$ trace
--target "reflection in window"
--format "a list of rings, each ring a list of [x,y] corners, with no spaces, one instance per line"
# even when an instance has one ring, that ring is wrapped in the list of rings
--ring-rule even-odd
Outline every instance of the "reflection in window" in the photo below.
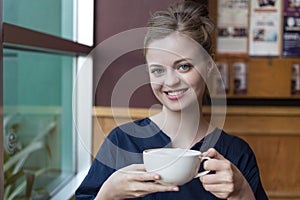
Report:
[[[61,37],[66,39],[73,40],[73,7],[74,1],[72,0],[34,0],[28,0],[24,1],[16,0],[15,1],[9,0],[3,0],[3,21],[9,23],[31,29],[42,32]]]
[[[23,197],[31,197],[31,199],[47,199],[52,192],[71,177],[74,173],[74,160],[72,152],[73,145],[72,128],[72,103],[73,57],[56,55],[8,50],[4,50],[4,67],[3,71],[4,75],[4,141],[4,151],[5,197],[8,199],[15,199]]]

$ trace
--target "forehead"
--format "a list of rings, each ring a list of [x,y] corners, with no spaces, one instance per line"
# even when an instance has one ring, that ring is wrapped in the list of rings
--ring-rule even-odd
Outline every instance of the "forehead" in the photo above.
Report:
[[[183,35],[179,33],[174,33],[162,39],[160,39],[153,41],[149,44],[147,48],[147,52],[146,56],[147,62],[152,62],[152,61],[156,62],[161,60],[162,61],[172,60],[177,59],[183,59],[187,58],[191,59],[195,61],[195,63],[198,59],[199,61],[209,57],[209,56],[206,51],[202,48],[202,46],[190,38]]]

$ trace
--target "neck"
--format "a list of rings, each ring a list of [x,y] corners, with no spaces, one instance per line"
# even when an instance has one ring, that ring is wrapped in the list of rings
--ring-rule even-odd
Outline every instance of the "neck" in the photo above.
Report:
[[[202,114],[202,108],[197,106],[198,107],[193,107],[187,108],[179,112],[172,111],[165,107],[163,107],[162,112],[157,115],[153,116],[152,119],[162,130],[166,134],[171,138],[172,144],[173,147],[188,148],[192,147],[194,144],[200,140],[207,134],[209,126],[208,122],[204,118]]]

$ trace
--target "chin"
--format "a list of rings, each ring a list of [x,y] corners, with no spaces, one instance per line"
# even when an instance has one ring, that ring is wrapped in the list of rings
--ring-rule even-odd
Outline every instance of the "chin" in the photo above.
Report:
[[[180,108],[173,106],[165,106],[167,109],[173,112],[180,112],[184,109]]]
[[[199,109],[199,105],[198,102],[190,102],[188,103],[174,104],[172,105],[168,104],[164,104],[167,109],[174,112],[191,111],[197,111],[195,110]]]

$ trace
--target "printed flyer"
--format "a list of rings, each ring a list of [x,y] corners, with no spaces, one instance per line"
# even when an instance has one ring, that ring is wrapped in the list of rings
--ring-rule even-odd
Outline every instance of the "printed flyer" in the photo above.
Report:
[[[248,21],[248,0],[218,0],[218,26],[217,49],[217,54],[247,54],[247,43]]]
[[[300,0],[285,0],[284,3],[284,20],[283,33],[282,54],[285,57],[300,57]]]
[[[300,0],[284,0],[284,16],[300,16]]]
[[[300,17],[290,16],[284,16],[284,26],[283,37],[283,41],[282,48],[283,46],[283,51],[282,53],[284,57],[300,57]]]
[[[281,25],[281,4],[280,0],[251,0],[251,17],[250,21],[249,42],[249,56],[279,56],[280,52]]]

